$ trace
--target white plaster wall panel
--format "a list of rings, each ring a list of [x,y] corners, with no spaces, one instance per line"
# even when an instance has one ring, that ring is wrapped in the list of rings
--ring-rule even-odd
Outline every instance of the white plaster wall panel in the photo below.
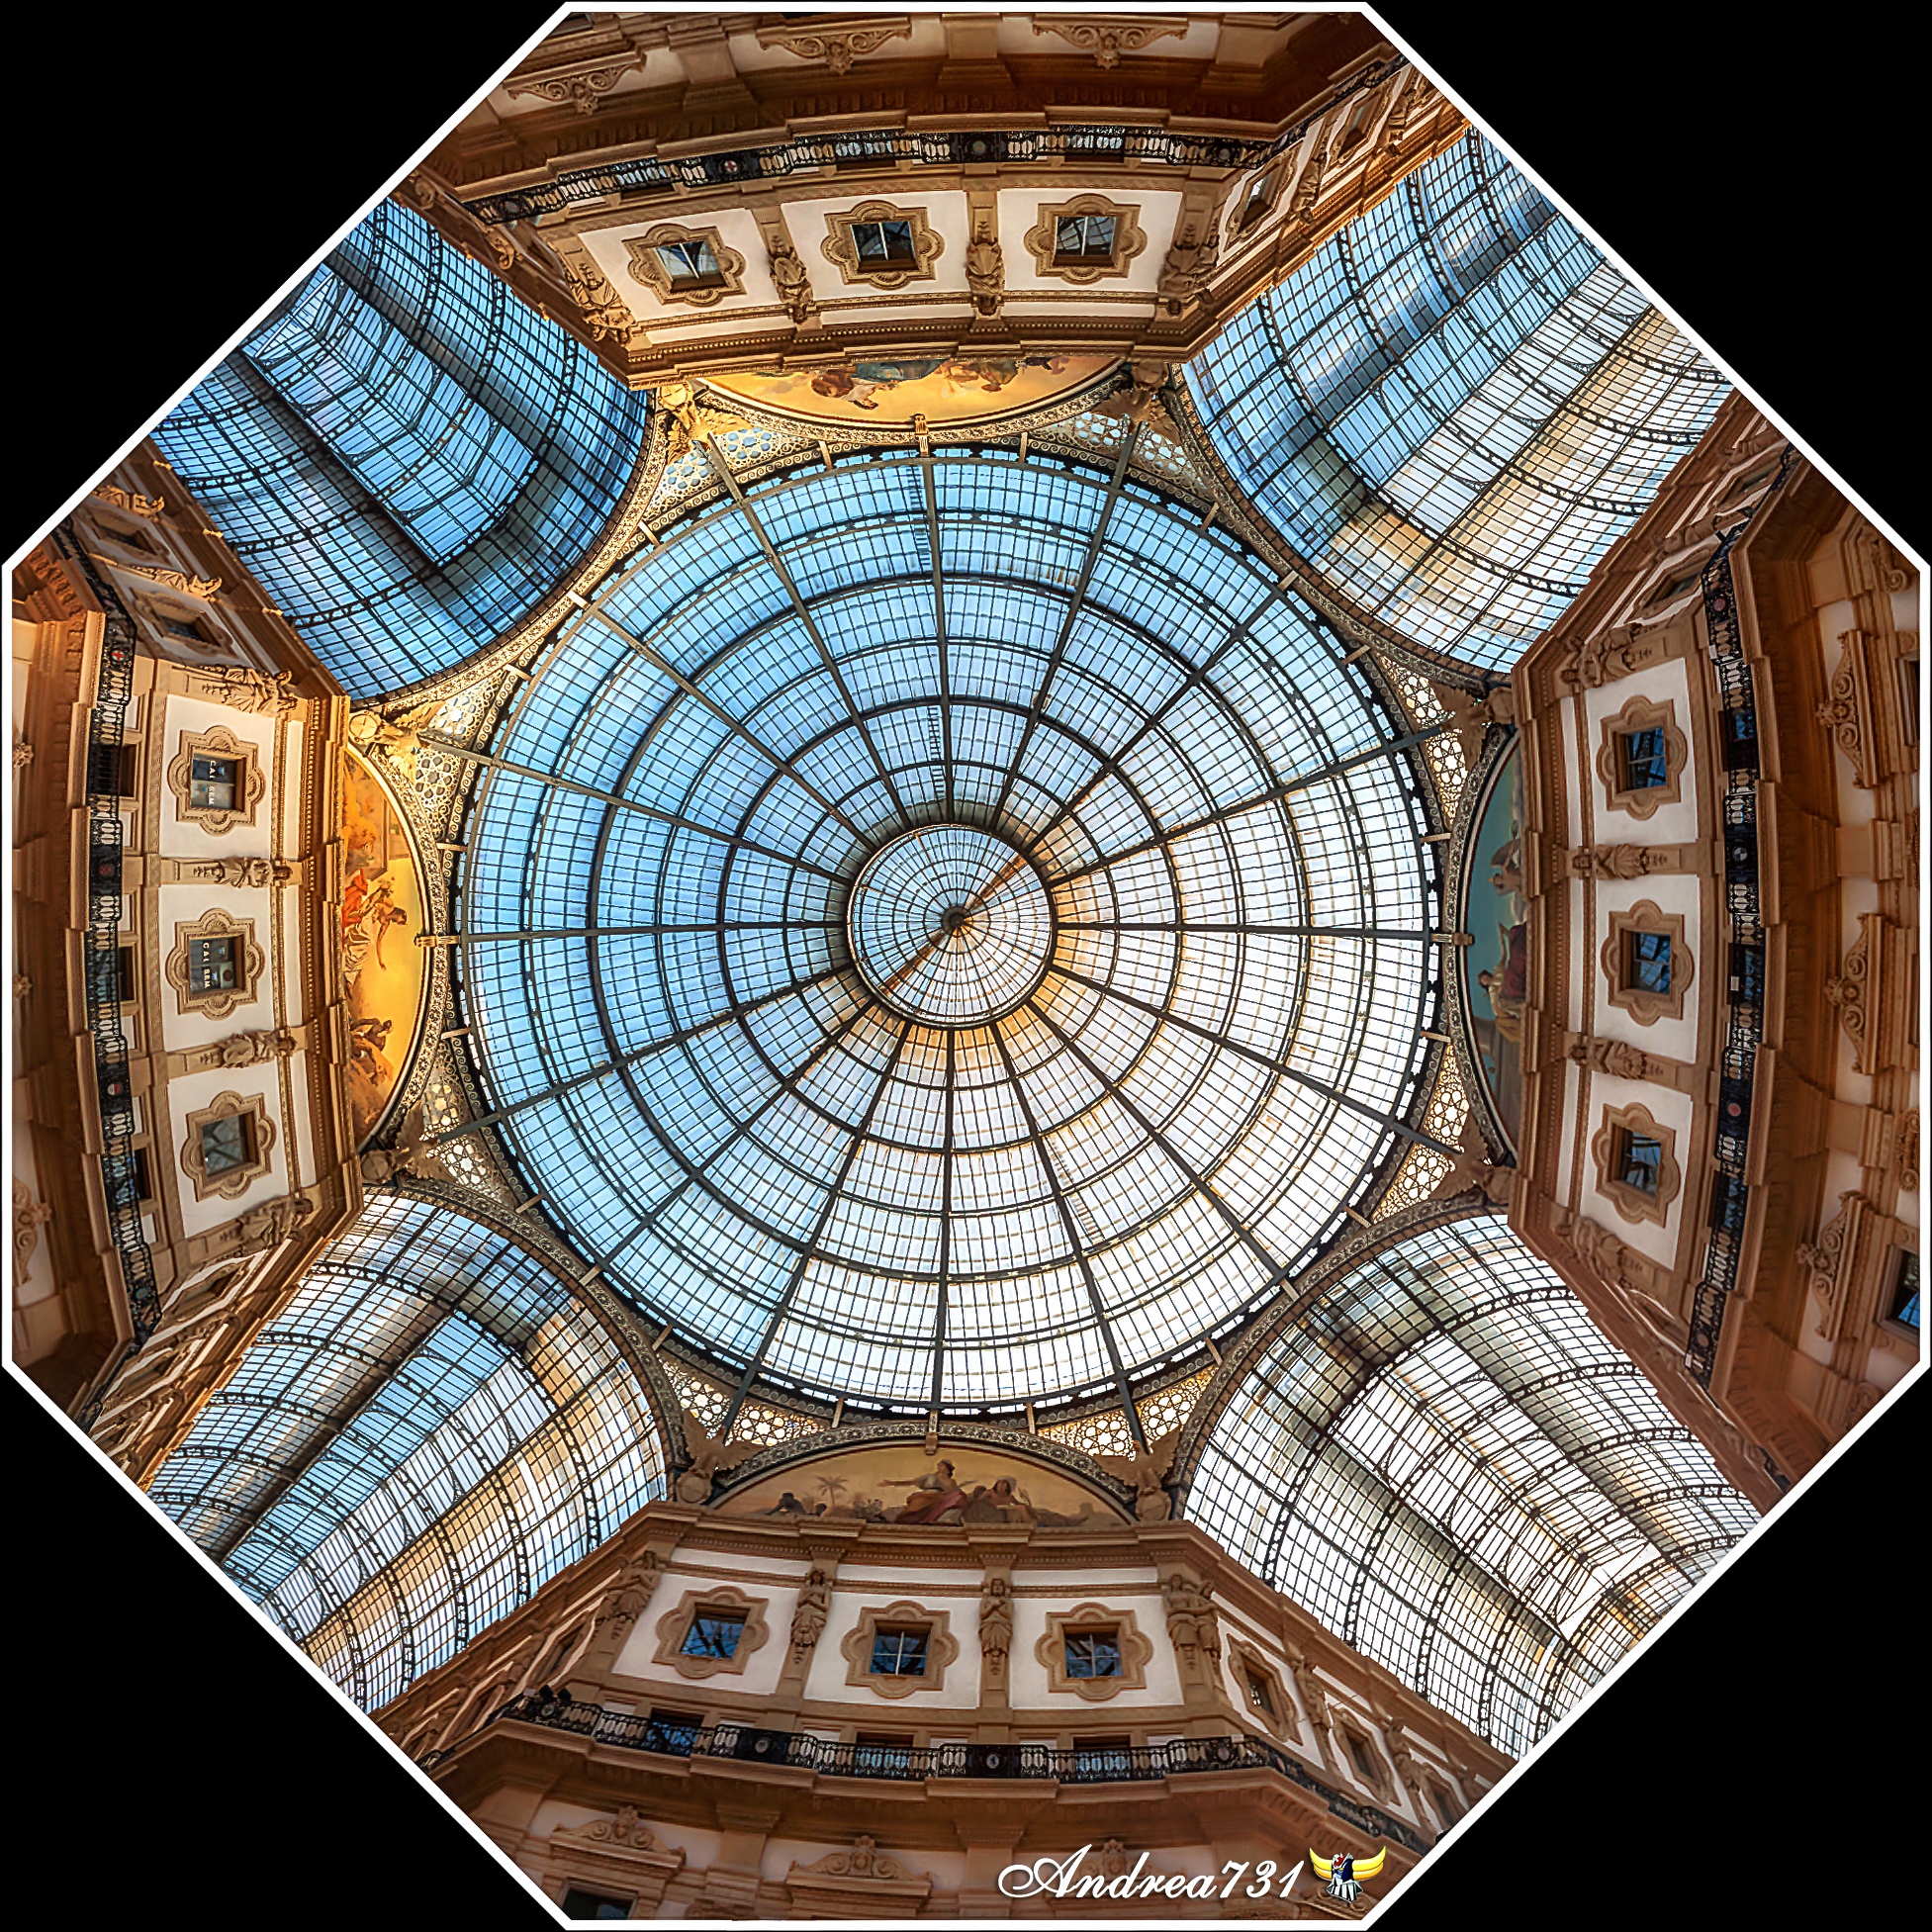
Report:
[[[1005,282],[1008,292],[1043,290],[1066,296],[1069,313],[1078,310],[1082,298],[1096,294],[1140,293],[1151,298],[1172,239],[1183,197],[1176,191],[1142,191],[1138,185],[1112,184],[1092,190],[1071,182],[1064,185],[1004,190],[998,197],[997,220]],[[1127,273],[1083,286],[1070,284],[1054,275],[1042,275],[1024,237],[1039,225],[1043,208],[1064,203],[1085,192],[1098,192],[1118,205],[1137,208],[1136,222],[1148,237],[1145,248],[1128,264]],[[1040,305],[1028,303],[1028,314],[1047,313]]]
[[[279,735],[278,768],[271,776],[271,794],[263,800],[275,806],[274,841],[270,856],[281,859],[304,858],[303,789],[301,782],[306,726],[298,716],[282,721]]]
[[[1544,733],[1543,754],[1562,775],[1560,789],[1563,805],[1565,842],[1572,849],[1584,843],[1582,791],[1570,769],[1576,755],[1578,702],[1573,696],[1559,699]]]
[[[838,310],[837,315],[840,325],[874,324],[903,325],[908,319],[908,309],[881,307]],[[917,311],[918,321],[927,322],[969,318],[973,313],[969,299],[963,296],[958,300],[926,301]],[[905,353],[925,356],[941,352],[927,344],[914,344]],[[882,347],[874,352],[881,359],[886,358],[890,352]],[[862,290],[851,290],[848,295],[863,294]]]
[[[1596,842],[1658,845],[1692,843],[1700,836],[1699,787],[1702,781],[1699,743],[1690,692],[1688,660],[1678,659],[1644,667],[1639,674],[1610,682],[1586,693],[1585,753],[1596,820]],[[1644,818],[1611,803],[1598,761],[1605,721],[1618,714],[1634,697],[1671,706],[1687,747],[1677,802],[1658,805]]]
[[[146,756],[157,763],[160,789],[155,848],[160,854],[185,859],[269,856],[276,829],[274,720],[268,715],[236,711],[227,706],[171,692],[159,710],[160,730],[144,746]],[[255,769],[265,784],[252,824],[238,823],[223,834],[211,834],[198,822],[181,818],[177,797],[167,784],[166,770],[181,753],[183,736],[220,727],[253,751]]]
[[[1013,1568],[1011,1579],[1015,1592],[1036,1591],[1047,1595],[1069,1591],[1076,1593],[1068,1598],[1069,1603],[1081,1602],[1094,1589],[1106,1588],[1139,1592],[1153,1590],[1157,1598],[1159,1572],[1153,1564],[1100,1568],[1082,1568],[1077,1574],[1077,1581],[1068,1582],[1069,1571],[1057,1568]]]
[[[194,880],[164,884],[157,888],[157,924],[153,938],[154,956],[160,971],[161,1047],[171,1052],[211,1044],[237,1032],[265,1030],[276,1025],[270,954],[275,948],[274,912],[269,891],[263,888],[220,887]],[[191,924],[210,911],[218,909],[237,920],[253,921],[253,941],[263,954],[263,969],[253,982],[253,997],[239,1000],[230,1013],[218,1019],[205,1012],[176,1010],[181,995],[165,975],[166,963],[177,944],[176,927]]]
[[[1581,1202],[1584,1212],[1629,1247],[1669,1267],[1675,1266],[1677,1239],[1689,1204],[1693,1203],[1708,1151],[1693,1140],[1693,1098],[1645,1081],[1630,1081],[1595,1071],[1591,1072]],[[1598,1182],[1598,1165],[1594,1150],[1596,1137],[1603,1129],[1606,1110],[1640,1106],[1674,1135],[1673,1156],[1682,1174],[1681,1188],[1666,1210],[1664,1222],[1625,1219],[1614,1200],[1602,1192]]]
[[[1703,882],[1698,875],[1663,874],[1636,880],[1598,880],[1591,947],[1585,965],[1594,981],[1593,1033],[1601,1039],[1631,1042],[1647,1052],[1687,1061],[1698,1060],[1698,1011],[1708,985],[1706,972],[1728,975],[1728,959],[1713,956],[1702,924]],[[1645,1025],[1629,1008],[1610,1003],[1611,981],[1604,966],[1604,950],[1610,937],[1612,917],[1646,901],[1655,905],[1665,917],[1680,916],[1685,920],[1684,942],[1693,966],[1682,1018],[1661,1015]],[[1573,933],[1582,929],[1580,919],[1571,925]],[[1673,964],[1674,985],[1681,969]]]
[[[1558,1153],[1555,1183],[1555,1198],[1560,1201],[1568,1201],[1574,1175],[1575,1137],[1567,1128],[1556,1137]],[[1567,1123],[1575,1120],[1583,1071],[1566,1058],[1562,1063],[1560,1105],[1562,1119]]]
[[[583,243],[608,282],[619,291],[633,314],[648,326],[661,329],[676,325],[714,326],[718,317],[778,305],[779,295],[770,275],[768,250],[754,215],[747,209],[729,208],[691,214],[669,204],[650,216],[584,234]],[[696,231],[715,228],[721,245],[743,257],[743,293],[726,295],[699,308],[685,302],[663,300],[635,276],[626,239],[639,239],[666,224]]]
[[[928,1568],[922,1565],[915,1570],[878,1565],[862,1565],[848,1561],[840,1565],[836,1578],[836,1590],[885,1590],[904,1595],[916,1595],[919,1590],[948,1591],[968,1590],[976,1597],[983,1585],[983,1571],[976,1565],[954,1568]]]
[[[1564,930],[1571,938],[1564,989],[1564,1009],[1559,1017],[1566,1027],[1580,1031],[1594,1031],[1597,1017],[1595,1009],[1603,1004],[1603,990],[1599,982],[1602,968],[1599,959],[1590,947],[1576,944],[1575,937],[1588,931],[1589,888],[1585,881],[1573,878],[1565,884]]]

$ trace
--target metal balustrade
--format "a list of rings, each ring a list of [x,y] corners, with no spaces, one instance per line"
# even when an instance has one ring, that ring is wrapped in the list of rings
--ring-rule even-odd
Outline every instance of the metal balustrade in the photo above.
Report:
[[[1695,1294],[1686,1361],[1702,1387],[1709,1388],[1726,1303],[1736,1281],[1750,1193],[1745,1178],[1756,1057],[1763,1038],[1764,948],[1757,798],[1759,764],[1755,687],[1739,627],[1730,554],[1760,509],[1781,491],[1796,460],[1795,448],[1788,444],[1778,471],[1762,497],[1726,531],[1702,574],[1708,655],[1718,695],[1723,769],[1724,902],[1731,933],[1731,966],[1714,1147],[1715,1165],[1704,1270]],[[1764,1465],[1782,1490],[1790,1483],[1766,1455]]]
[[[595,202],[608,195],[666,193],[751,180],[768,180],[861,163],[948,166],[1001,162],[1026,164],[1057,160],[1254,170],[1298,143],[1336,103],[1377,84],[1409,63],[1400,56],[1366,66],[1318,109],[1272,139],[1244,139],[1143,126],[1084,126],[1012,130],[931,131],[886,128],[808,136],[785,143],[711,154],[673,157],[643,156],[561,174],[553,181],[462,203],[467,212],[486,224],[507,224]]]
[[[1150,1746],[1099,1744],[1066,1749],[1035,1743],[942,1744],[927,1746],[837,1743],[806,1734],[725,1723],[694,1728],[538,1692],[524,1692],[497,1709],[480,1729],[507,1720],[536,1724],[604,1745],[682,1759],[705,1758],[793,1767],[819,1775],[914,1783],[956,1778],[1051,1781],[1062,1785],[1137,1783],[1213,1772],[1265,1771],[1281,1776],[1322,1799],[1332,1814],[1362,1831],[1420,1853],[1428,1847],[1413,1828],[1388,1812],[1338,1792],[1275,1745],[1252,1735],[1179,1738]],[[415,1760],[429,1770],[451,1754],[439,1749]]]
[[[110,1237],[128,1296],[137,1348],[153,1333],[162,1313],[151,1254],[141,1227],[140,1186],[133,1140],[135,1127],[128,1041],[121,1019],[118,958],[122,907],[124,835],[118,782],[127,708],[133,696],[137,629],[126,607],[79,542],[70,520],[53,534],[57,548],[77,567],[105,614],[98,683],[88,713],[85,806],[88,826],[87,920],[82,975],[89,1032],[93,1042],[101,1131],[101,1166]],[[98,1410],[98,1399],[79,1419],[84,1427]]]

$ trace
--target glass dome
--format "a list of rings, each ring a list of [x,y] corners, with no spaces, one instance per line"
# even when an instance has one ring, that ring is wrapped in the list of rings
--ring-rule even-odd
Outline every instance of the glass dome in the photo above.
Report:
[[[1406,1141],[1434,972],[1425,820],[1401,733],[1332,637],[1242,545],[1135,481],[1001,450],[869,453],[725,499],[662,529],[558,630],[495,740],[465,829],[464,989],[491,1105],[544,1211],[630,1301],[737,1379],[883,1409],[980,1411],[1126,1387],[1246,1318],[1333,1237],[1366,1182]]]

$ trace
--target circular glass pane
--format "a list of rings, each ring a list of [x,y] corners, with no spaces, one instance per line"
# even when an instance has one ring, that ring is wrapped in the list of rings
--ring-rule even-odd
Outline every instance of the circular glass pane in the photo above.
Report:
[[[962,824],[918,828],[890,841],[869,861],[853,888],[846,922],[855,963],[871,991],[896,1012],[919,1023],[947,1027],[978,1026],[1013,1011],[1038,985],[1049,962],[1054,933],[1052,907],[1043,880],[1021,852],[988,833]]]

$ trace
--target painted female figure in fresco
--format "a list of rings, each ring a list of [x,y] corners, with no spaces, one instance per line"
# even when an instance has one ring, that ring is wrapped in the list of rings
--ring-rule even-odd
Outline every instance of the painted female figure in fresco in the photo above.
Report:
[[[955,1478],[954,1464],[942,1459],[935,1470],[915,1479],[886,1479],[888,1486],[903,1487],[920,1494],[890,1518],[899,1525],[933,1523],[949,1511],[963,1510],[970,1500]]]

